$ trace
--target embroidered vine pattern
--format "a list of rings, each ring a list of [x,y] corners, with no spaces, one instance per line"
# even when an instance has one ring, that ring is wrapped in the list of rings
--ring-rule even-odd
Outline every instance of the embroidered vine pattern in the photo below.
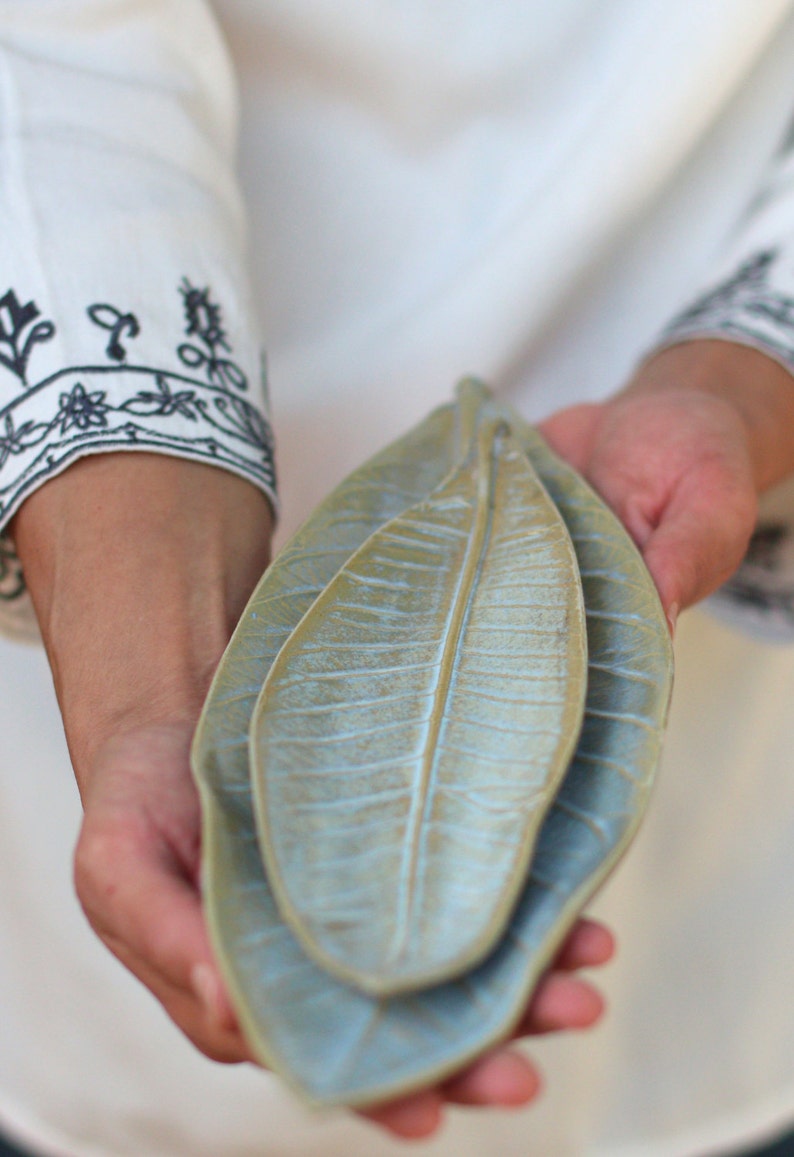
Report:
[[[122,345],[121,338],[125,335],[131,339],[137,337],[140,332],[140,324],[133,313],[123,313],[111,305],[99,303],[88,307],[87,312],[91,320],[100,327],[110,331],[111,336],[106,347],[106,353],[109,358],[120,363],[126,360],[126,348]]]
[[[107,427],[106,415],[110,408],[104,401],[107,393],[98,390],[87,393],[82,383],[77,382],[69,393],[61,393],[60,398],[60,406],[53,421],[55,425],[60,424],[60,434],[64,434],[73,427],[84,431],[92,427]]]
[[[271,430],[259,410],[240,394],[248,389],[247,377],[235,361],[220,307],[212,298],[209,287],[196,287],[185,278],[178,288],[184,311],[183,340],[175,343],[176,369],[160,368],[131,362],[130,351],[142,328],[135,314],[103,301],[89,305],[85,311],[94,328],[105,333],[105,363],[66,367],[35,381],[30,378],[34,351],[56,336],[56,324],[43,317],[35,301],[21,302],[12,288],[0,298],[0,374],[6,370],[18,381],[18,393],[0,409],[0,470],[14,456],[23,456],[16,473],[24,475],[23,488],[60,466],[71,445],[104,440],[110,446],[129,444],[158,448],[180,445],[196,455],[229,462],[274,486]],[[16,599],[24,592],[24,579],[10,541],[0,533],[0,600]],[[134,419],[168,419],[176,416],[196,424],[196,438],[185,438],[183,430],[169,435],[167,422],[144,425]],[[36,394],[41,400],[34,418],[23,418],[28,401]],[[114,374],[114,393],[101,388],[101,377]],[[118,373],[129,386],[119,401]],[[20,493],[15,480],[8,492]]]
[[[192,421],[196,421],[199,415],[204,412],[202,401],[196,398],[195,391],[189,390],[172,390],[165,376],[161,374],[155,374],[155,390],[139,390],[135,396],[122,404],[119,409],[142,416],[167,416],[178,414]],[[216,405],[222,400],[218,398]]]
[[[36,442],[27,442],[26,440],[37,427],[32,420],[25,421],[19,428],[15,428],[12,414],[6,414],[3,419],[4,427],[4,433],[0,438],[0,469],[11,455],[21,453],[28,445],[32,445]]]

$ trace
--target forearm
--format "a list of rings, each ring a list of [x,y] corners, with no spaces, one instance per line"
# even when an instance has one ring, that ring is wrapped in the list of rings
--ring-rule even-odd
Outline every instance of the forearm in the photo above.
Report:
[[[225,470],[160,455],[128,453],[100,455],[81,460],[28,498],[12,526],[48,653],[79,786],[84,792],[96,750],[110,737],[137,726],[195,720],[211,675],[236,621],[268,558],[271,520],[267,500],[253,485]]]

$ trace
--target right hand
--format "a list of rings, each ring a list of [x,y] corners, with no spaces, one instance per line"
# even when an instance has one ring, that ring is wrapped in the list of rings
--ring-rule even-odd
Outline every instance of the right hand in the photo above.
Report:
[[[743,559],[756,519],[758,494],[794,472],[794,391],[790,372],[761,351],[725,340],[695,339],[657,352],[639,367],[626,387],[603,403],[577,405],[552,415],[539,427],[554,449],[582,473],[618,515],[641,550],[672,627],[678,612],[707,596],[730,577]]]

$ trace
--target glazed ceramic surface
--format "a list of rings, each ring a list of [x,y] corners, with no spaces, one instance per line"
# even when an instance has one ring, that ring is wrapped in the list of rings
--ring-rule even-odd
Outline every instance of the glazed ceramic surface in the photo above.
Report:
[[[251,768],[260,837],[268,879],[283,913],[309,955],[340,977],[381,996],[415,989],[459,975],[484,957],[501,935],[522,887],[537,830],[568,765],[581,726],[586,682],[586,636],[576,557],[565,524],[502,420],[481,422],[465,462],[431,495],[375,531],[335,576],[283,646],[267,677],[252,723]]]
[[[213,940],[246,1035],[256,1053],[313,1104],[366,1105],[441,1079],[506,1035],[520,1016],[540,976],[586,902],[623,853],[644,812],[658,756],[671,685],[671,651],[664,617],[641,558],[615,518],[569,468],[555,459],[534,432],[516,420],[514,428],[571,528],[583,577],[590,648],[588,698],[578,751],[541,829],[528,879],[502,942],[482,964],[462,979],[390,999],[378,999],[334,978],[308,958],[279,913],[262,866],[251,803],[246,754],[248,726],[258,691],[281,645],[301,617],[293,592],[303,590],[306,607],[370,532],[443,480],[457,453],[456,419],[449,408],[430,417],[424,427],[424,451],[434,450],[433,464],[419,452],[414,460],[404,451],[421,443],[412,438],[383,452],[373,473],[358,472],[363,490],[376,486],[369,531],[363,524],[353,476],[350,515],[340,517],[338,491],[281,554],[282,573],[265,579],[249,605],[213,684],[196,738],[193,763],[203,803],[205,894]],[[327,533],[336,523],[345,536],[331,548]],[[267,624],[258,623],[262,608],[269,608]]]

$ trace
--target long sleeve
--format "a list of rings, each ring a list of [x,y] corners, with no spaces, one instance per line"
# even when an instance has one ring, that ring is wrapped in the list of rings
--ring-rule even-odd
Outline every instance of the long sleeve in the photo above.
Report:
[[[155,451],[217,464],[247,477],[275,500],[271,433],[263,400],[262,363],[246,261],[244,213],[234,174],[237,119],[235,81],[214,19],[204,0],[0,0],[0,529],[35,488],[84,454],[123,450]],[[0,625],[25,627],[24,582],[7,537],[0,547]]]
[[[661,335],[660,344],[667,345],[700,337],[716,337],[754,346],[769,354],[794,372],[794,126],[771,164],[755,197],[727,242],[707,281],[693,296],[692,300],[670,323]]]

